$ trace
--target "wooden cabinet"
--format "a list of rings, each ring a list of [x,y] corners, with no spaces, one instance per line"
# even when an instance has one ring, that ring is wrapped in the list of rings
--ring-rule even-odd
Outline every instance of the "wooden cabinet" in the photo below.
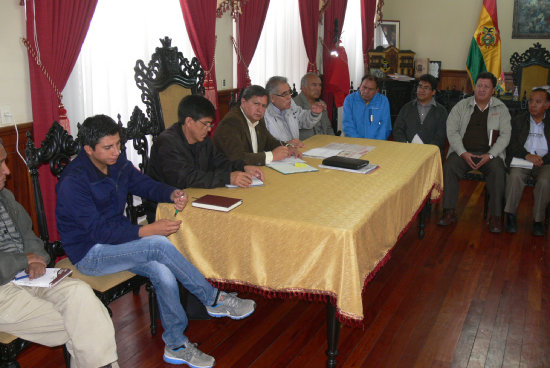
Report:
[[[6,163],[10,172],[7,178],[5,187],[12,191],[17,201],[22,204],[30,215],[33,221],[35,232],[37,232],[36,223],[36,214],[31,181],[30,176],[25,163],[17,152],[16,146],[22,156],[25,157],[25,148],[27,141],[27,132],[32,133],[32,123],[25,123],[14,126],[4,126],[0,127],[0,135],[7,153],[7,158]]]

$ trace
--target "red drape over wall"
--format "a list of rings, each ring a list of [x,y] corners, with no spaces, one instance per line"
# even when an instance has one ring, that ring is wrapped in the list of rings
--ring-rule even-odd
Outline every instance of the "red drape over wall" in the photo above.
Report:
[[[269,0],[249,0],[243,4],[241,10],[242,14],[238,14],[236,18],[237,27],[237,83],[238,89],[244,88],[250,86],[251,82],[248,72],[248,68],[257,46],[261,33],[269,5]]]
[[[376,6],[377,0],[361,0],[361,13],[362,35],[362,45],[364,62],[365,66],[369,63],[368,62],[368,51],[374,48],[374,23],[376,12]],[[367,70],[366,66],[365,71]]]
[[[59,90],[63,90],[78,57],[98,0],[36,0],[27,2],[26,8],[27,26],[27,39],[34,48],[39,50],[41,61]],[[59,101],[57,95],[33,57],[29,53],[29,68],[32,104],[33,118],[33,140],[38,147],[44,138],[47,131],[55,120],[59,120]],[[50,172],[49,167],[45,165],[40,168],[40,181],[50,238],[58,239],[54,212],[56,203],[55,188],[56,179]],[[38,48],[35,43],[35,23]]]
[[[205,95],[214,105],[217,108],[218,103],[217,98],[217,85],[215,71],[216,22],[216,16],[217,0],[203,0],[199,1],[193,0],[180,0],[180,3],[186,27],[193,50],[205,72],[205,79],[204,83],[205,91]]]
[[[307,70],[307,72],[318,72],[316,61],[318,38],[319,8],[319,0],[299,0],[299,6],[301,25],[302,34],[306,52],[309,60]]]

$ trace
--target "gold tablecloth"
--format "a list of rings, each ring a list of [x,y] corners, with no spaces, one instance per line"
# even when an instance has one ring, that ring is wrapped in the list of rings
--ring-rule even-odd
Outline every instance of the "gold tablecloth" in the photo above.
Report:
[[[375,149],[362,157],[381,167],[369,174],[359,174],[320,168],[318,172],[284,175],[265,166],[265,187],[247,188],[185,189],[194,199],[208,193],[243,199],[243,204],[228,213],[191,207],[191,203],[175,217],[173,204],[158,205],[157,218],[182,219],[182,225],[179,231],[168,238],[207,278],[216,283],[227,283],[244,286],[271,295],[286,294],[328,298],[336,304],[339,319],[350,324],[358,323],[363,319],[362,290],[371,273],[386,261],[401,232],[406,229],[426,199],[439,199],[443,187],[442,168],[439,150],[436,146],[411,144],[374,140],[316,135],[307,140],[305,150],[335,142],[375,146]],[[306,162],[316,168],[321,163],[320,159],[305,158]]]

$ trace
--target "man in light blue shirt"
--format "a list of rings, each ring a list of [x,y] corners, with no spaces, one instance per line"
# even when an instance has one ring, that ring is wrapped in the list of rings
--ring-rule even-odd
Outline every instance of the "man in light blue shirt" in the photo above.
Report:
[[[344,102],[343,121],[343,129],[346,136],[353,137],[387,140],[392,130],[390,117],[389,102],[386,96],[379,93],[379,83],[377,78],[371,75],[363,76],[359,90],[347,96]]]

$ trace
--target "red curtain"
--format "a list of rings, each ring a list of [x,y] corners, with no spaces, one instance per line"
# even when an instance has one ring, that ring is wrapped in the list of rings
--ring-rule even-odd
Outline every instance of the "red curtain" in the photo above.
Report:
[[[325,74],[327,69],[329,61],[330,49],[335,46],[334,42],[335,20],[338,20],[338,32],[341,33],[346,11],[347,4],[347,0],[330,0],[326,8],[324,18],[324,35],[323,58],[323,67]]]
[[[316,61],[318,38],[319,8],[319,0],[299,0],[299,6],[301,25],[302,34],[307,56],[309,60],[307,72],[318,72]]]
[[[363,50],[364,64],[367,65],[368,63],[368,51],[374,47],[374,23],[376,11],[376,0],[361,0],[361,11],[362,33],[362,46]]]
[[[244,88],[250,86],[251,82],[248,72],[248,66],[251,61],[257,46],[261,33],[269,5],[269,0],[249,0],[242,4],[241,13],[237,15],[236,19],[237,27],[237,57],[238,61],[237,68],[238,89]]]
[[[27,20],[27,39],[34,49],[38,49],[41,61],[56,87],[62,91],[78,57],[98,0],[36,0],[27,2],[26,14]],[[29,52],[29,68],[33,118],[33,138],[36,145],[40,144],[54,120],[59,120],[59,101],[58,96],[31,54]],[[55,187],[56,180],[46,165],[40,168],[40,181],[50,238],[58,239],[54,212],[56,202]],[[38,45],[34,44],[37,39]]]
[[[206,97],[217,107],[217,87],[215,71],[216,21],[216,16],[217,0],[203,0],[199,1],[191,0],[180,0],[180,3],[186,27],[193,50],[205,72],[205,80],[204,84]]]

